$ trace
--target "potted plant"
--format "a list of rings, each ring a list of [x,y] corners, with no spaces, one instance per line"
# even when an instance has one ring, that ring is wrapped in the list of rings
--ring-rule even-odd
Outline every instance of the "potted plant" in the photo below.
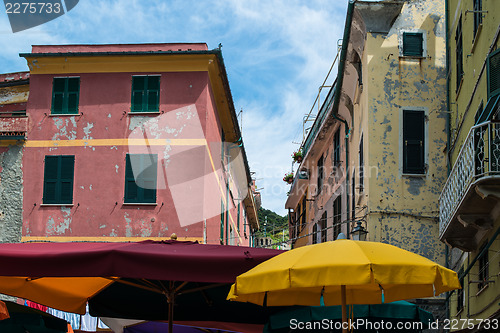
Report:
[[[283,179],[283,181],[288,182],[286,183],[291,184],[293,182],[294,176],[293,172],[292,172],[285,174],[285,175]]]
[[[303,154],[302,150],[299,150],[297,151],[292,154],[292,159],[293,157],[294,162],[301,163],[303,159]]]

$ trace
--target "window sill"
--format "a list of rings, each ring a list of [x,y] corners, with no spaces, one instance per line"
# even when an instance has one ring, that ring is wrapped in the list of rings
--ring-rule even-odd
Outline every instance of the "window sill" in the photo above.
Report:
[[[155,203],[131,203],[127,202],[126,204],[124,201],[123,205],[134,206],[156,206],[159,204]]]
[[[462,79],[461,77],[460,83],[457,89],[456,90],[456,95],[455,100],[458,100],[459,95],[461,90],[462,84],[463,86],[464,78],[462,74]]]
[[[476,297],[480,295],[482,293],[488,288],[489,284],[487,284],[483,286],[475,295]]]
[[[84,114],[80,113],[76,113],[72,114],[67,113],[59,114],[51,113],[47,116],[51,117],[55,117],[68,116],[81,116]]]
[[[474,53],[475,48],[477,44],[477,42],[479,38],[479,36],[482,30],[482,24],[480,24],[477,30],[472,43],[471,53]]]
[[[416,174],[406,173],[402,173],[402,176],[405,177],[411,178],[412,177],[425,178],[426,176],[426,174],[425,173],[421,174]]]
[[[41,204],[40,205],[40,206],[44,206],[49,207],[54,206],[58,207],[56,206],[64,206],[71,207],[75,205],[73,203],[69,204],[65,204],[61,203],[49,204],[43,203]]]
[[[426,57],[427,56],[419,55],[400,55],[400,58],[407,59],[425,59]]]
[[[134,112],[130,111],[129,110],[128,115],[158,115],[162,113],[158,111],[150,112]]]

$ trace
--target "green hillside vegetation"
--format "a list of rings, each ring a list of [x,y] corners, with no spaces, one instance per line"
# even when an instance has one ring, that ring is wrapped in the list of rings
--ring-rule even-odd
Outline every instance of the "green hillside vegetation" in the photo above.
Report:
[[[288,216],[281,216],[270,210],[261,207],[258,211],[258,215],[260,227],[259,231],[256,234],[257,237],[263,237],[267,234],[267,237],[271,237],[275,242],[282,242],[283,238],[283,229],[285,241],[288,240]],[[267,224],[266,221],[266,216],[267,218]]]

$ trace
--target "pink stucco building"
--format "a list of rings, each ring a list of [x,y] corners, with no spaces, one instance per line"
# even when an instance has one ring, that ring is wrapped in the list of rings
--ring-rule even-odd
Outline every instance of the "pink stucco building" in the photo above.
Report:
[[[197,240],[201,242],[240,245],[251,245],[252,234],[258,227],[257,210],[251,186],[252,182],[220,49],[208,50],[205,43],[186,44],[84,45],[34,46],[31,53],[21,54],[27,61],[30,70],[28,99],[26,107],[27,129],[22,146],[22,240],[79,241],[95,240],[114,241],[149,239],[167,239],[175,233],[179,240]]]

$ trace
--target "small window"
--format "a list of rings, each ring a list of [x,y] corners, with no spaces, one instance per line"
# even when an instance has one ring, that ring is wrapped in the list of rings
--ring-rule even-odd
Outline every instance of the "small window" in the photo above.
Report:
[[[51,114],[78,114],[79,98],[80,77],[66,77],[64,78],[54,78],[53,81],[52,104],[51,110]]]
[[[356,202],[355,181],[356,179],[355,174],[355,170],[353,170],[352,180],[351,187],[351,202],[352,206],[351,209],[351,222],[354,222],[356,218]]]
[[[463,275],[464,271],[463,267],[461,267],[457,274],[459,278],[460,286],[461,284],[462,288],[457,290],[457,313],[461,311],[464,307],[465,303],[464,290],[464,279]]]
[[[463,55],[462,32],[462,16],[460,16],[460,18],[458,22],[457,27],[455,38],[456,42],[456,49],[455,53],[456,57],[456,91],[458,94],[458,90],[459,91],[464,74],[463,69]]]
[[[425,144],[424,140],[425,134],[425,111],[403,110],[403,174],[425,174]]]
[[[160,76],[132,76],[132,95],[131,112],[159,112],[159,105],[160,83]]]
[[[423,50],[424,52],[423,43],[423,33],[419,32],[403,32],[403,48],[402,55],[410,57],[423,57],[424,55]]]
[[[492,53],[488,58],[488,68],[487,72],[488,76],[488,99],[496,95],[500,94],[500,49]]]
[[[318,171],[317,180],[317,194],[319,194],[321,192],[323,184],[324,176],[324,156],[322,155],[319,159],[317,163],[317,173]]]
[[[321,242],[326,242],[327,240],[327,212],[325,211],[322,215],[320,222],[321,232]]]
[[[486,249],[483,254],[478,260],[478,270],[479,268],[478,277],[479,282],[478,285],[478,291],[485,287],[489,282],[489,259],[488,250]],[[480,253],[485,249],[486,244],[479,250],[479,254]]]
[[[307,194],[305,194],[302,201],[302,206],[301,221],[301,225],[300,230],[302,231],[306,226],[306,215],[307,201],[306,196],[307,198]]]
[[[45,159],[44,177],[43,200],[43,204],[72,204],[73,200],[74,161],[74,156],[61,156],[46,156]]]
[[[482,0],[473,0],[474,18],[473,38],[475,39],[475,37],[479,28],[482,23],[483,16],[482,15]]]
[[[318,242],[318,225],[316,222],[313,226],[312,237],[312,244],[317,244]]]
[[[338,165],[340,162],[340,129],[337,129],[337,130],[334,135],[334,149],[333,153],[334,161],[335,165]]]
[[[338,236],[341,232],[341,197],[340,195],[334,200],[333,207],[333,240],[336,240]]]
[[[124,203],[156,203],[157,166],[157,154],[127,154],[126,159],[125,184],[125,194]]]
[[[364,160],[363,141],[363,135],[360,140],[359,149],[359,182],[360,190],[362,191],[364,187]]]

